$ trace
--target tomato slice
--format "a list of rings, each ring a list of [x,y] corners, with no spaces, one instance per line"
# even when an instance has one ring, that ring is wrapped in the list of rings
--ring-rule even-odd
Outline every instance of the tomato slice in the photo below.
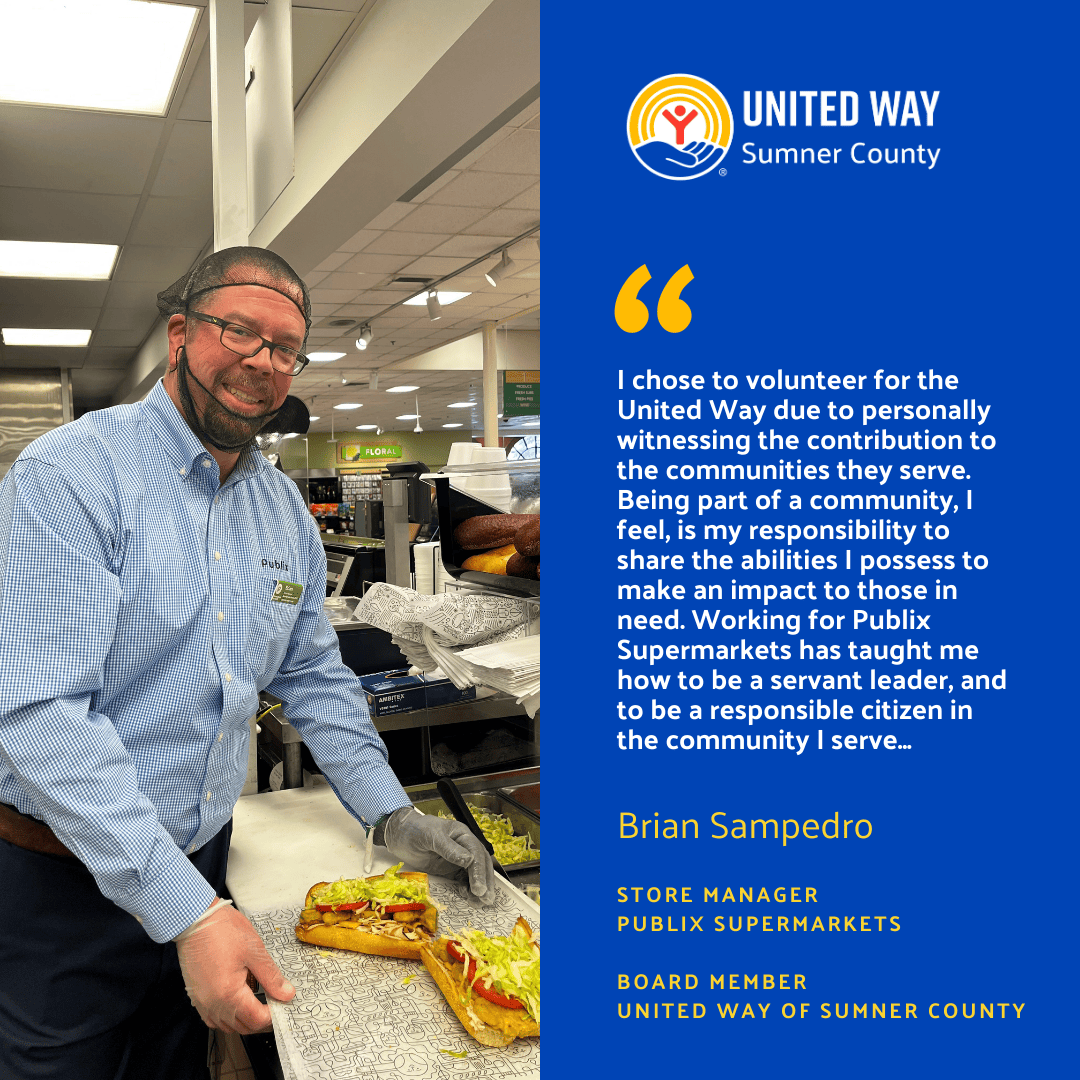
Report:
[[[478,981],[473,981],[476,970],[476,964],[474,959],[469,956],[466,973],[466,979],[477,994],[496,1005],[512,1009],[523,1009],[525,1005],[518,999],[502,995],[493,989],[488,988]],[[455,941],[447,941],[447,954],[456,961],[464,965],[466,961],[466,954],[462,952]]]
[[[501,995],[496,990],[489,989],[478,981],[472,984],[472,988],[478,995],[495,1004],[510,1009],[524,1009],[523,1003],[518,999]]]
[[[418,903],[406,903],[385,905],[383,909],[385,913],[391,914],[404,911],[422,911],[426,908],[425,904],[417,902]]]
[[[316,911],[323,913],[333,911],[356,911],[366,909],[369,905],[369,901],[363,900],[354,902],[347,902],[336,904],[315,904]]]

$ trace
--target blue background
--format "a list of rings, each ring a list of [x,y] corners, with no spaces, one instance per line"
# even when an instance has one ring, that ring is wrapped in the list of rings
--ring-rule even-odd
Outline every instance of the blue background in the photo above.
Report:
[[[1068,76],[1076,27],[1065,6],[777,4],[752,8],[694,2],[665,8],[633,2],[548,11],[544,45],[545,382],[546,506],[544,708],[546,1074],[648,1076],[703,1067],[707,1075],[871,1077],[1063,1075],[1076,1070],[1065,1037],[1075,1026],[1072,799],[1075,710],[1069,687],[1076,641],[1071,416],[1075,390],[1075,118]],[[853,517],[948,523],[952,538],[895,550],[986,554],[987,571],[873,573],[879,583],[956,583],[959,602],[775,604],[805,617],[801,635],[689,632],[686,641],[932,642],[978,644],[977,663],[717,663],[738,673],[926,672],[1008,674],[1007,692],[895,694],[905,703],[971,703],[975,719],[913,722],[635,722],[635,731],[894,733],[915,748],[905,752],[618,752],[616,701],[648,703],[652,694],[616,690],[616,641],[677,643],[679,634],[617,632],[617,612],[667,614],[676,603],[616,604],[617,582],[700,581],[699,572],[617,574],[617,521],[653,523],[658,513],[619,511],[617,489],[656,490],[828,493],[974,492],[974,513],[733,513],[736,523],[831,523]],[[950,403],[973,397],[994,407],[979,432],[998,439],[993,452],[883,453],[619,454],[615,435],[643,426],[675,434],[726,428],[705,416],[701,423],[623,424],[617,414],[617,388],[616,369],[739,374],[739,391],[656,395],[674,401],[728,397],[759,404],[851,402],[854,422],[732,424],[728,431],[861,432],[857,407],[866,402]],[[651,80],[683,71],[712,81],[730,102],[736,130],[720,174],[673,184],[637,164],[626,139],[626,111]],[[614,464],[627,456],[652,464],[856,460],[896,466],[890,483],[620,483]],[[617,915],[701,915],[899,915],[901,933],[616,934]],[[744,127],[743,90],[857,90],[861,117],[857,128]],[[934,371],[960,376],[958,391],[749,393],[743,376],[777,369],[831,374]],[[872,841],[776,843],[707,839],[714,809],[734,817],[871,818]],[[818,905],[617,905],[615,886],[816,886]],[[930,611],[932,633],[810,633],[804,623],[808,609]],[[869,90],[940,90],[933,128],[873,126]],[[618,812],[701,820],[702,840],[660,843],[618,839]],[[840,165],[744,165],[739,147],[747,139],[761,146],[844,146]],[[640,293],[655,314],[640,334],[622,333],[611,313],[621,282],[644,262],[654,278]],[[682,293],[694,312],[689,329],[673,336],[658,326],[654,304],[666,279],[686,262],[696,278]],[[709,973],[804,972],[806,992],[709,991]],[[937,168],[851,164],[847,146],[940,146]],[[916,1002],[917,1020],[818,1020],[820,1002]],[[929,1002],[1026,1002],[1021,1019],[929,1020]],[[616,1002],[705,1001],[707,1020],[618,1020]],[[697,991],[619,992],[617,973],[697,973]],[[855,587],[855,571],[714,574],[713,582],[839,581]],[[971,482],[899,483],[901,463],[965,464]],[[665,694],[679,704],[802,702],[808,693]],[[719,1020],[714,1002],[773,1002],[768,1019]],[[895,544],[812,542],[811,554],[893,550]],[[889,431],[970,432],[974,424],[888,422]],[[782,1001],[812,1002],[807,1020],[780,1019]],[[751,602],[728,603],[678,603],[685,623],[693,606],[745,611]],[[673,662],[642,671],[709,670],[714,665]],[[836,697],[855,705],[882,696],[866,690]],[[777,546],[739,539],[731,554]]]

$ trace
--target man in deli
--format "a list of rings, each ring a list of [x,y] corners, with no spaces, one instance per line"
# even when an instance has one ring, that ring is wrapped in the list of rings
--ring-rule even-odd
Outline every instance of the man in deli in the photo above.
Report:
[[[206,1026],[247,1034],[270,1026],[269,1011],[245,985],[249,971],[280,1001],[294,995],[249,922],[222,898],[233,808],[246,779],[250,719],[264,690],[278,697],[342,802],[399,859],[413,869],[464,878],[481,901],[495,893],[491,859],[464,825],[415,812],[388,764],[355,675],[342,664],[334,632],[323,614],[325,558],[317,529],[294,484],[262,458],[253,442],[303,368],[310,309],[306,287],[282,258],[259,248],[234,248],[212,254],[158,298],[170,341],[167,373],[142,403],[95,412],[42,436],[21,453],[0,489],[0,867],[4,882],[0,944],[0,1076],[206,1078]]]

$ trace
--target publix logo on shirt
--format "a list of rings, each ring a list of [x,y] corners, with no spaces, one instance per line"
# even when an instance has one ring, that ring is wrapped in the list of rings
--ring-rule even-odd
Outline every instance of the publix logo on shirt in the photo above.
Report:
[[[282,560],[271,560],[264,558],[261,561],[261,567],[263,568],[288,572],[289,570],[288,564]]]

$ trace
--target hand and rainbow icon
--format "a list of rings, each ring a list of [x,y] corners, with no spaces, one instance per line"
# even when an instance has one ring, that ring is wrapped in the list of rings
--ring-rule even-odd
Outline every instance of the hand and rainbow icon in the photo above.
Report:
[[[656,79],[641,90],[632,103],[627,120],[627,133],[631,148],[641,164],[656,175],[675,180],[693,179],[704,175],[714,169],[725,156],[733,135],[732,114],[727,101],[718,89],[707,81],[693,75],[675,74]]]

